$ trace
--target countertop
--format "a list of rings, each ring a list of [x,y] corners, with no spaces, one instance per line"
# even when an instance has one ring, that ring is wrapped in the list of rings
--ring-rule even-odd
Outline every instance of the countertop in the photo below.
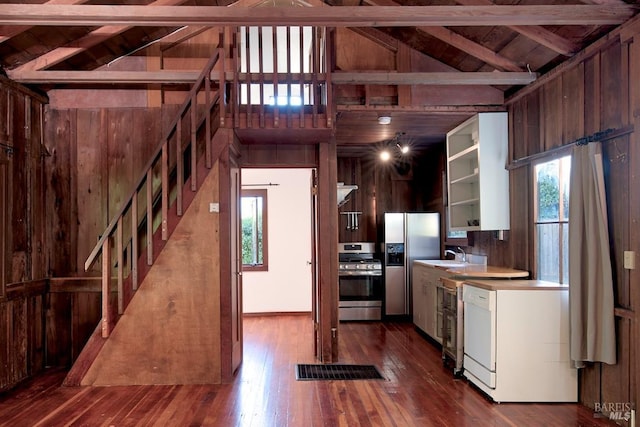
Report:
[[[481,264],[472,264],[470,263],[461,267],[456,267],[436,266],[428,264],[428,260],[416,260],[415,262],[428,267],[445,271],[457,277],[468,278],[466,277],[483,278],[495,278],[500,279],[521,278],[525,278],[529,276],[529,272],[527,271]]]
[[[552,282],[540,280],[525,280],[521,279],[511,280],[488,280],[466,279],[461,282],[477,287],[489,290],[568,290],[568,285],[564,285]]]

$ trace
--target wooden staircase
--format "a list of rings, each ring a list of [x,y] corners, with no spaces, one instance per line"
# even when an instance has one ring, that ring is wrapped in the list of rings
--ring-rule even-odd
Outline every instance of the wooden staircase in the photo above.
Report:
[[[225,55],[222,46],[218,46],[190,91],[171,124],[136,183],[135,187],[119,211],[113,218],[85,262],[86,271],[101,257],[102,316],[99,324],[72,367],[65,380],[64,385],[80,385],[83,377],[91,366],[138,289],[139,285],[148,273],[212,168],[228,141],[224,131],[218,132],[225,116],[226,105],[220,95],[225,82],[211,82],[214,66],[224,70]]]
[[[191,280],[180,272],[170,271],[171,280],[184,282],[170,290],[157,284],[166,278],[156,272],[169,268],[166,264],[158,266],[161,253],[171,252],[173,257],[182,258],[184,250],[173,248],[169,238],[176,229],[182,227],[183,239],[200,240],[192,246],[201,251],[196,257],[202,258],[201,252],[209,252],[209,248],[202,247],[202,239],[193,228],[196,224],[207,229],[217,227],[199,218],[189,218],[195,224],[185,225],[181,219],[195,199],[195,210],[208,208],[208,203],[197,201],[203,185],[210,185],[204,192],[215,193],[208,180],[214,165],[235,138],[251,143],[261,143],[269,141],[304,143],[329,140],[333,127],[328,66],[321,58],[326,37],[316,30],[312,38],[312,72],[291,72],[291,63],[285,72],[265,73],[261,61],[258,73],[242,72],[238,42],[241,28],[231,29],[233,45],[225,45],[224,29],[220,34],[218,46],[189,93],[122,207],[110,222],[85,262],[86,271],[101,258],[101,289],[102,297],[101,320],[66,377],[63,385],[72,386],[86,384],[125,384],[117,380],[105,383],[104,376],[117,371],[103,366],[112,360],[123,365],[137,360],[135,355],[121,356],[130,350],[121,346],[125,335],[130,347],[144,343],[152,347],[165,339],[165,347],[153,351],[181,351],[171,342],[167,345],[167,335],[161,325],[148,323],[150,300],[160,307],[165,304],[170,317],[162,317],[162,322],[169,322],[174,298],[177,293],[186,300],[199,296],[210,317],[214,317],[212,331],[226,321],[219,307],[210,307],[216,300],[215,292],[221,292],[220,275]],[[251,99],[251,87],[259,87],[258,93],[262,94],[267,86],[273,89],[277,100],[281,84],[286,87],[286,98],[292,98],[292,87],[302,94],[300,106],[267,105],[261,94],[258,105]],[[165,382],[152,372],[142,380],[136,375],[151,365],[164,363],[150,357],[144,365],[130,366],[120,374],[136,381]],[[205,340],[209,354],[215,346],[220,354],[224,352],[201,321],[197,333],[184,339]],[[212,382],[210,377],[195,378],[186,369],[179,381]],[[206,357],[199,357],[201,373],[220,368],[207,365]],[[225,63],[225,52],[232,52],[233,60],[229,72]],[[224,224],[218,224],[220,230],[210,237],[224,239]],[[188,319],[171,333],[179,335],[181,326],[192,327]],[[183,286],[195,285],[196,290],[181,294]],[[153,290],[141,298],[134,298],[141,290]],[[145,333],[159,337],[156,343],[149,340]],[[153,349],[137,348],[138,355]],[[119,349],[112,349],[114,341],[121,343]],[[220,259],[211,258],[211,264],[220,264]],[[247,98],[246,102],[241,101],[244,92]],[[300,62],[306,53],[301,50]],[[169,362],[164,368],[172,369]]]

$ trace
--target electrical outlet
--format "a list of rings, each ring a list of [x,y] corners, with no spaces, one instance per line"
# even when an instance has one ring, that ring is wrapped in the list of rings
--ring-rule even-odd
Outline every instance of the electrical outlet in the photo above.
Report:
[[[218,213],[220,210],[219,203],[215,203],[213,202],[209,204],[209,212],[212,213]]]
[[[635,251],[624,251],[624,268],[627,269],[635,269]]]

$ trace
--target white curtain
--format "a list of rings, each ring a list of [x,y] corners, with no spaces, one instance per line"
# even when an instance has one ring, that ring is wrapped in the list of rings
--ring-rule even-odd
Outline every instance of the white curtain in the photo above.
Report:
[[[583,366],[585,362],[604,362],[608,364],[616,364],[616,349],[613,288],[603,167],[601,142],[596,142],[574,147],[572,158],[570,186],[569,235],[569,273],[571,357],[578,367]]]

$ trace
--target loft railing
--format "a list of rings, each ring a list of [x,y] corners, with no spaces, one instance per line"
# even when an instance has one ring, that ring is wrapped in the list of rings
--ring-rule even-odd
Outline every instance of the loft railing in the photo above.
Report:
[[[233,91],[232,96],[236,107],[233,112],[234,127],[259,128],[271,127],[304,128],[309,118],[312,127],[331,127],[330,73],[326,71],[331,69],[327,49],[329,35],[327,28],[311,27],[286,27],[266,26],[264,27],[237,27],[234,32],[234,56]]]
[[[138,288],[139,274],[138,264],[141,234],[146,242],[146,261],[149,266],[154,262],[153,235],[157,227],[161,227],[161,237],[165,242],[169,236],[168,222],[170,198],[175,202],[176,215],[181,216],[183,212],[183,190],[186,178],[191,180],[190,190],[196,191],[198,186],[197,163],[203,154],[206,168],[212,168],[212,134],[222,123],[226,114],[224,99],[220,99],[220,93],[224,93],[224,80],[220,82],[219,89],[212,89],[211,78],[213,69],[218,63],[220,70],[225,70],[225,58],[221,34],[220,43],[199,76],[170,126],[137,181],[133,190],[119,211],[110,222],[85,262],[85,271],[89,270],[102,254],[101,278],[102,290],[102,311],[101,328],[103,338],[108,337],[115,322],[111,300],[113,284],[112,271],[116,269],[117,285],[117,314],[123,314],[126,302],[124,297],[133,293]],[[129,278],[130,289],[124,289],[125,277]],[[213,123],[217,114],[221,122]]]

